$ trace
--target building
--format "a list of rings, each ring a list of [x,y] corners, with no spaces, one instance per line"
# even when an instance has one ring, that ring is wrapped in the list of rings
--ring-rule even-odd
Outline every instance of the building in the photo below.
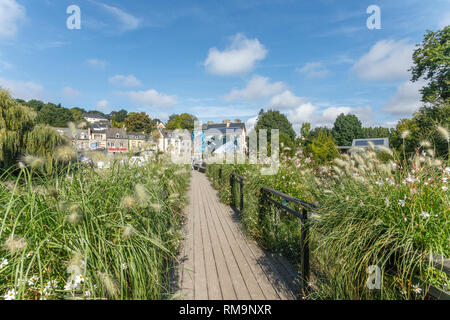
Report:
[[[192,132],[188,130],[182,130],[180,133],[176,130],[160,130],[160,137],[158,141],[158,150],[162,152],[173,152],[177,154],[182,154],[184,155],[192,153]]]
[[[350,149],[355,148],[365,148],[369,147],[369,142],[370,142],[375,146],[375,150],[378,147],[384,147],[389,148],[389,138],[369,138],[365,139],[354,139],[352,143],[352,146],[339,146],[338,149],[343,153],[348,153]]]
[[[83,114],[83,117],[87,122],[91,124],[102,123],[108,123],[108,119],[96,113],[89,112]]]
[[[118,129],[113,128],[106,130],[106,148],[109,153],[126,153],[129,151],[129,147],[128,136],[126,130],[122,129]]]
[[[145,147],[146,143],[149,139],[149,136],[143,133],[128,132],[128,142],[129,142],[128,146],[130,151],[142,151]]]
[[[246,138],[246,129],[245,124],[239,119],[235,119],[234,122],[226,120],[219,124],[214,123],[210,121],[203,125],[202,128],[205,134],[204,138],[205,140],[205,146],[209,153],[222,154],[234,151],[239,154],[246,154],[248,150]]]
[[[62,136],[64,136],[68,138],[72,141],[72,147],[78,151],[85,151],[89,150],[89,140],[90,142],[89,130],[81,129],[60,128],[53,128]]]

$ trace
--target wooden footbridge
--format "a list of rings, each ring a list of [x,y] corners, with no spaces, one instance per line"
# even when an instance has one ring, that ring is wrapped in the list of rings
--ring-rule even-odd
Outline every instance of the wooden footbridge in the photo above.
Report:
[[[203,173],[193,171],[189,194],[190,200],[184,232],[184,246],[179,258],[180,264],[176,271],[178,298],[193,300],[259,300],[298,299],[300,291],[297,269],[281,256],[266,252],[244,235],[237,211],[220,202],[217,193]]]

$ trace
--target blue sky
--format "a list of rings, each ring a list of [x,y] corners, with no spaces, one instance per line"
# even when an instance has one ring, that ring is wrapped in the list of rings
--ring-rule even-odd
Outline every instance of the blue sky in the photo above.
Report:
[[[415,44],[420,43],[427,29],[436,30],[450,23],[450,1],[383,0],[333,1],[258,0],[156,1],[128,0],[124,1],[88,0],[73,1],[57,0],[0,0],[0,86],[6,87],[18,98],[28,99],[35,98],[62,104],[67,107],[75,106],[107,112],[124,108],[130,111],[145,111],[153,118],[166,119],[172,113],[191,112],[203,121],[241,118],[251,126],[260,109],[276,108],[286,114],[297,130],[303,121],[315,125],[331,125],[341,112],[355,114],[367,125],[393,126],[399,118],[410,116],[420,105],[418,91],[423,83],[410,83],[408,69],[411,65],[411,55]],[[68,5],[78,5],[81,10],[81,30],[69,30],[66,26]],[[371,4],[381,8],[381,29],[369,30],[365,23],[370,16],[366,11]]]

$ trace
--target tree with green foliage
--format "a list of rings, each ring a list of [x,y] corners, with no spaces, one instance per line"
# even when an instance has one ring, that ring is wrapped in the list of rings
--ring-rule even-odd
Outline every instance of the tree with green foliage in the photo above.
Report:
[[[130,112],[124,122],[125,126],[129,132],[143,132],[147,134],[150,134],[154,128],[151,118],[144,112],[137,113],[135,112]]]
[[[421,91],[423,102],[433,102],[435,103],[450,102],[450,26],[447,26],[442,29],[435,32],[428,31],[423,40],[422,44],[418,44],[416,49],[413,54],[413,66],[410,70],[412,73],[411,81],[415,82],[423,77],[428,83]]]
[[[81,108],[75,107],[73,108],[71,108],[70,111],[74,120],[76,123],[80,123],[80,122],[84,121],[83,115],[85,112],[85,110]]]
[[[326,163],[331,161],[336,158],[339,154],[335,141],[333,138],[332,134],[331,134],[324,130],[321,130],[316,138],[312,141],[311,148],[314,158],[318,163]]]
[[[284,114],[281,113],[277,110],[269,110],[265,112],[261,109],[258,119],[257,123],[255,127],[256,133],[261,129],[267,129],[267,136],[270,142],[271,136],[271,129],[278,129],[280,133],[282,132],[286,134],[293,143],[295,141],[296,135],[291,123]]]
[[[67,127],[69,122],[75,122],[72,112],[68,109],[65,108],[60,105],[56,105],[51,103],[47,103],[39,110],[36,119],[37,123],[49,125],[55,127]]]
[[[370,138],[390,138],[394,130],[389,128],[381,127],[363,127],[362,130],[361,138],[369,139]]]
[[[357,139],[362,137],[362,125],[360,120],[354,115],[350,114],[346,115],[343,113],[337,117],[332,130],[332,134],[336,141],[339,146],[349,146],[353,143],[353,139]]]
[[[124,109],[122,109],[116,112],[113,112],[110,114],[111,118],[111,120],[116,122],[119,123],[123,123],[127,117],[128,115],[128,111]]]
[[[62,137],[58,132],[46,126],[40,125],[36,125],[36,112],[29,107],[22,104],[18,104],[11,96],[8,91],[0,89],[0,169],[7,169],[16,164],[23,156],[28,155],[32,157],[39,157],[48,161],[34,160],[35,164],[39,162],[49,173],[53,163],[53,155],[57,147],[67,144],[67,140]]]
[[[166,125],[166,129],[169,130],[184,129],[189,130],[193,130],[194,128],[194,123],[199,119],[193,115],[186,113],[185,113],[178,115],[179,114],[174,114],[169,117],[169,120]]]

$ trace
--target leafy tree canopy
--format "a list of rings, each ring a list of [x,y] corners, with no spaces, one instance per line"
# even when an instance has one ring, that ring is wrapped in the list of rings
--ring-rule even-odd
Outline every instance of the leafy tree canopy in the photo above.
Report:
[[[267,136],[270,142],[270,129],[279,129],[280,133],[283,132],[288,136],[291,141],[295,141],[296,134],[293,129],[292,125],[285,115],[276,110],[269,110],[265,112],[261,109],[258,119],[258,121],[255,127],[256,133],[261,129],[267,129]]]
[[[75,120],[71,111],[65,108],[60,105],[55,105],[51,103],[46,103],[39,111],[36,120],[37,123],[46,124],[55,127],[67,127],[69,122],[74,122]]]
[[[436,32],[430,31],[425,35],[422,44],[417,45],[417,49],[413,52],[413,61],[414,65],[411,69],[413,82],[417,81],[423,77],[428,83],[421,91],[423,102],[450,102],[450,25]]]
[[[325,130],[320,130],[318,136],[312,141],[311,148],[315,160],[320,163],[326,163],[331,161],[339,155],[337,147],[332,135]]]
[[[150,134],[154,128],[151,118],[144,112],[138,113],[134,112],[130,112],[124,122],[126,127],[128,131],[133,132],[145,132],[146,134]]]
[[[179,114],[174,114],[169,117],[169,120],[166,125],[166,129],[171,130],[181,129],[192,130],[194,129],[194,122],[199,119],[193,115],[186,113],[185,113],[178,115]]]
[[[349,146],[353,143],[353,139],[357,139],[362,137],[362,125],[360,120],[354,115],[350,114],[346,115],[342,113],[337,118],[335,122],[332,130],[332,134],[336,141],[339,146]]]

